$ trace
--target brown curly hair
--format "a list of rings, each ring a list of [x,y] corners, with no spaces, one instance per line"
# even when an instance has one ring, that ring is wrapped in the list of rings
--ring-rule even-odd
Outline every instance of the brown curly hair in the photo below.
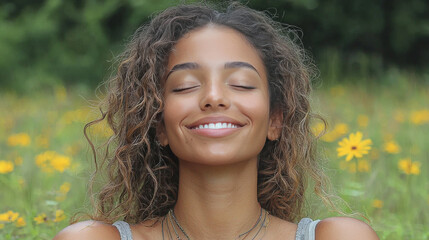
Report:
[[[270,112],[280,113],[283,121],[280,138],[276,141],[267,141],[259,156],[258,179],[258,199],[261,205],[273,215],[288,221],[296,221],[301,215],[308,175],[315,181],[315,192],[324,200],[331,202],[324,191],[326,180],[316,160],[315,153],[315,137],[311,132],[310,123],[315,116],[310,109],[309,97],[314,69],[300,43],[295,31],[280,25],[264,13],[256,11],[237,3],[232,3],[223,11],[207,4],[198,4],[182,5],[169,8],[159,14],[148,23],[137,30],[126,49],[120,57],[116,74],[108,82],[108,93],[100,106],[102,117],[85,125],[85,134],[92,148],[96,165],[95,175],[102,170],[97,164],[96,151],[87,131],[90,126],[106,119],[115,134],[108,140],[102,164],[109,181],[98,191],[93,219],[111,223],[116,220],[123,219],[131,224],[149,220],[158,220],[168,212],[176,203],[178,191],[178,160],[169,147],[163,147],[156,139],[156,129],[162,118],[164,103],[161,83],[165,75],[169,55],[176,42],[187,33],[210,24],[224,26],[240,32],[257,50],[267,69],[270,99]],[[109,147],[114,148],[114,152],[109,152]]]

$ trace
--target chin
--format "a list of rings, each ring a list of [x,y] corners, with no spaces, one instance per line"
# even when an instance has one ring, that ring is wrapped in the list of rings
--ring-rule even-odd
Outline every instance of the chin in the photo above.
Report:
[[[253,158],[251,157],[237,156],[231,157],[231,154],[223,155],[218,153],[216,154],[204,154],[204,156],[194,156],[190,158],[183,158],[186,159],[190,159],[188,160],[179,160],[181,161],[185,161],[189,164],[193,164],[209,166],[220,166],[218,167],[248,162],[251,162]],[[257,161],[257,158],[254,158],[255,161]]]

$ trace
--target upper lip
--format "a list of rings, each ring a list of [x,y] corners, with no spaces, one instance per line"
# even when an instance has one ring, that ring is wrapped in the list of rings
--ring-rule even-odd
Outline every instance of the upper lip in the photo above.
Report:
[[[230,123],[240,127],[244,126],[245,124],[239,121],[229,117],[223,116],[214,116],[210,117],[205,117],[198,120],[188,125],[185,126],[188,128],[192,128],[196,127],[200,125],[203,125],[211,123]]]

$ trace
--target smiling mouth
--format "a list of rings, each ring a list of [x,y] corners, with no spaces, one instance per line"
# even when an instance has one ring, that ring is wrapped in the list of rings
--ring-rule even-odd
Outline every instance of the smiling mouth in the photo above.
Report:
[[[216,123],[210,123],[198,125],[197,126],[187,127],[190,129],[196,129],[194,130],[203,129],[228,129],[239,128],[243,126],[231,123],[226,123],[218,122]]]

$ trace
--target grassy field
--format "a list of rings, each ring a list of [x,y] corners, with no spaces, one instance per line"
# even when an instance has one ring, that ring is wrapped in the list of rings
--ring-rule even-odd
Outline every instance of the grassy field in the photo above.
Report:
[[[368,83],[360,85],[332,84],[315,88],[313,100],[315,109],[329,121],[328,133],[322,138],[320,146],[326,163],[326,170],[337,193],[352,209],[340,204],[341,210],[347,213],[358,212],[367,217],[381,239],[429,239],[429,140],[429,86],[414,83],[410,76],[399,76],[382,86]],[[82,130],[85,123],[94,117],[97,111],[89,107],[89,100],[95,99],[89,92],[78,89],[67,90],[60,86],[43,93],[35,93],[30,96],[18,96],[12,93],[0,93],[0,110],[3,114],[0,120],[0,239],[51,239],[59,230],[68,225],[68,220],[76,211],[88,211],[87,181],[91,172],[92,158]],[[347,162],[347,156],[338,156],[339,142],[346,146],[357,144],[358,148],[367,146],[367,153],[353,157]],[[104,139],[110,131],[98,127],[93,132],[98,138]],[[310,217],[322,218],[339,214],[326,210]],[[320,123],[314,123],[315,132],[320,131]],[[351,142],[346,143],[343,139],[348,138],[353,133]],[[362,141],[352,138],[362,134]],[[370,140],[359,146],[366,139]]]

